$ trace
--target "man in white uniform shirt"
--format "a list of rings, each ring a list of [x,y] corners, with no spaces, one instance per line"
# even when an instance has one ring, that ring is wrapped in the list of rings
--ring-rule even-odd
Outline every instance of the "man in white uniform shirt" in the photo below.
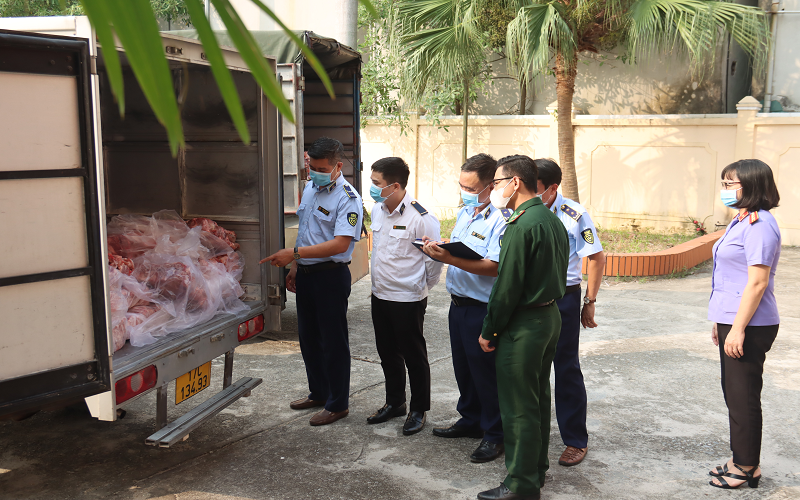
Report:
[[[439,282],[443,264],[434,261],[414,246],[412,242],[426,235],[440,239],[440,222],[407,193],[406,188],[410,170],[402,158],[390,157],[376,161],[372,167],[370,195],[376,202],[371,213],[373,244],[371,263],[372,292],[371,309],[377,347],[386,381],[386,404],[366,420],[370,424],[380,423],[406,414],[406,367],[408,371],[411,393],[408,416],[403,427],[403,435],[412,435],[423,429],[425,421],[425,412],[430,409],[430,395],[431,379],[426,344],[423,334],[423,324],[429,289]]]

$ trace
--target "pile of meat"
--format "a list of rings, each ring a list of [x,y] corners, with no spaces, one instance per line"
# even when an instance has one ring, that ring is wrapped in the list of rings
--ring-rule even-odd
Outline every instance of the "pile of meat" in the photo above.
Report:
[[[240,284],[244,262],[233,231],[226,230],[210,219],[202,218],[193,219],[186,223],[175,211],[161,211],[150,217],[135,215],[116,216],[108,224],[110,299],[114,346],[115,351],[123,347],[128,339],[136,347],[154,342],[156,337],[191,327],[208,321],[219,313],[238,313],[248,308],[239,298],[244,294]]]

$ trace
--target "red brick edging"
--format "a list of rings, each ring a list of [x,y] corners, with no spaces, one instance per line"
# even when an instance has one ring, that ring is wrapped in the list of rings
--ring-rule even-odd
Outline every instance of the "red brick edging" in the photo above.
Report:
[[[620,276],[661,276],[689,269],[703,262],[712,258],[712,248],[715,242],[723,236],[725,230],[720,230],[665,250],[656,252],[640,253],[608,253],[606,259],[606,264],[603,275],[611,277]],[[372,231],[367,234],[369,252],[372,250]],[[582,261],[582,273],[587,274],[587,260],[585,257]]]
[[[619,276],[660,276],[682,271],[693,267],[712,258],[712,247],[724,234],[724,229],[716,232],[699,237],[684,243],[662,251],[642,253],[608,253],[606,259],[606,264],[603,275],[612,277]],[[582,262],[582,273],[587,274],[587,261],[585,257]]]

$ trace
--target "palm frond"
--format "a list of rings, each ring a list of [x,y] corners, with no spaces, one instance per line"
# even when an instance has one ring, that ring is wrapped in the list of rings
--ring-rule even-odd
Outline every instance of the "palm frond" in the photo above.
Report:
[[[688,56],[692,64],[693,72],[700,74],[707,63],[713,63],[720,36],[728,32],[753,59],[754,74],[761,75],[765,70],[769,36],[769,28],[763,11],[755,7],[714,0],[637,0],[632,4],[628,14],[629,20],[629,48],[633,59],[652,59],[666,53]]]
[[[474,6],[472,0],[401,0],[397,5],[391,24],[393,33],[390,46],[405,63],[400,70],[400,83],[401,91],[411,104],[418,104],[430,82],[449,84],[461,84],[474,78],[485,61],[484,46],[478,29]]]
[[[532,4],[521,8],[508,28],[507,39],[507,51],[510,65],[516,69],[521,78],[530,70],[535,74],[542,72],[547,68],[555,53],[561,54],[567,64],[572,64],[577,48],[574,34],[566,19],[566,13],[562,4],[556,1],[551,1],[546,3]]]

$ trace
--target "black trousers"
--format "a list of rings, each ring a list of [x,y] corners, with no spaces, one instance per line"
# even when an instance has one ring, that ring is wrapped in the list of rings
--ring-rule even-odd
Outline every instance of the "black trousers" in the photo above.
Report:
[[[423,333],[423,323],[428,298],[414,302],[396,302],[379,299],[373,295],[371,299],[371,310],[377,348],[386,382],[386,403],[396,407],[406,403],[406,367],[411,391],[409,410],[424,412],[430,409],[431,378],[426,343]]]
[[[557,419],[562,440],[565,445],[580,448],[586,448],[588,444],[588,433],[586,424],[587,414],[587,395],[579,359],[579,350],[581,306],[581,290],[577,289],[556,301],[561,315],[561,328],[553,364],[555,373],[555,403]]]
[[[717,328],[721,363],[721,380],[723,392],[729,412],[731,449],[733,453],[733,462],[740,465],[752,466],[760,464],[760,455],[762,435],[762,414],[760,397],[763,384],[762,378],[765,355],[770,349],[778,333],[779,325],[763,326],[750,326],[745,328],[745,337],[743,345],[744,355],[737,359],[729,357],[724,351],[725,340],[733,325],[718,324]]]
[[[505,442],[498,397],[497,372],[495,362],[496,351],[486,353],[482,350],[478,341],[487,311],[487,305],[465,305],[459,306],[451,302],[449,313],[449,324],[452,358],[455,376],[459,391],[457,410],[462,417],[455,423],[462,427],[484,430],[484,440],[497,444]]]
[[[348,299],[351,291],[351,276],[348,267],[345,266],[309,274],[299,271],[296,276],[298,325],[300,346],[307,374],[310,393],[308,397],[313,400],[326,402],[325,409],[334,412],[344,411],[349,405],[350,372],[351,364],[348,335],[347,320]]]

